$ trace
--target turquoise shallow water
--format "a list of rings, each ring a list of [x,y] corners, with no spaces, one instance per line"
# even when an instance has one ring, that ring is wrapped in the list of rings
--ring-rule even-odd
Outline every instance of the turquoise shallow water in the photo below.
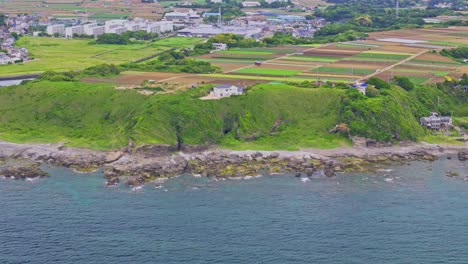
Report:
[[[152,183],[137,191],[124,187],[112,188],[104,187],[101,175],[77,174],[63,168],[49,168],[52,177],[31,182],[0,179],[0,263],[241,263],[468,263],[468,184],[462,177],[450,178],[445,176],[445,172],[451,170],[468,176],[468,164],[453,160],[442,159],[433,163],[416,162],[410,166],[394,167],[392,171],[373,174],[343,174],[333,178],[315,178],[305,182],[292,176],[267,176],[246,180],[213,181],[209,179],[184,176],[169,180],[158,190]]]

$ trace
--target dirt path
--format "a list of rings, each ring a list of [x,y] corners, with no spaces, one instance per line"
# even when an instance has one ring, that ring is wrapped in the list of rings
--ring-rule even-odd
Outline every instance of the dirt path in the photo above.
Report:
[[[176,76],[172,77],[157,81],[159,83],[168,81],[177,79],[182,78],[190,77],[194,76],[198,76],[195,74],[189,74],[191,75],[186,75]]]
[[[409,61],[427,52],[429,50],[423,50],[403,60],[391,65],[384,68],[379,71],[377,71],[373,73],[363,77],[357,80],[357,82],[361,82],[384,72],[389,70],[393,68]]]

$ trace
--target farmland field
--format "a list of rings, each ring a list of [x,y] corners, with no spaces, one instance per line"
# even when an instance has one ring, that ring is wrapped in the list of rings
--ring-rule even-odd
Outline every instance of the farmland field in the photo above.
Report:
[[[268,75],[287,76],[292,76],[297,74],[301,72],[300,71],[290,70],[268,69],[270,68],[244,68],[234,72],[234,73],[247,74],[251,74]]]
[[[85,0],[81,1],[73,0],[50,0],[46,1],[34,0],[0,0],[0,11],[12,14],[34,13],[39,12],[41,16],[67,17],[96,19],[101,20],[128,17],[141,17],[155,19],[160,18],[162,13],[162,7],[157,3],[143,3],[139,0]],[[79,10],[80,14],[74,13]]]
[[[282,82],[280,81],[300,82],[314,80],[350,83],[373,75],[388,82],[393,76],[405,76],[417,84],[432,82],[443,81],[445,76],[460,77],[468,68],[446,57],[439,55],[437,50],[433,51],[423,44],[433,41],[443,41],[447,34],[456,34],[456,43],[465,43],[467,39],[464,33],[468,31],[468,27],[454,27],[447,29],[427,29],[403,30],[371,33],[369,38],[364,41],[354,41],[332,44],[303,46],[295,52],[288,52],[298,47],[278,48],[277,52],[270,48],[234,49],[214,55],[201,56],[200,59],[209,61],[223,68],[224,74],[203,75],[204,78],[210,76],[223,80],[248,80]],[[421,46],[410,46],[404,43],[385,41],[380,41],[381,38],[414,39],[422,41]],[[263,64],[258,67],[249,67],[255,60],[262,60]],[[415,57],[408,61],[409,57]]]

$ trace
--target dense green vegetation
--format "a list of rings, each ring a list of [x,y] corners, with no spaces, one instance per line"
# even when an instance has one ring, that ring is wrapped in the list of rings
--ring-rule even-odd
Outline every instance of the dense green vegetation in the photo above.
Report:
[[[463,125],[468,116],[468,97],[462,89],[456,90],[460,83],[446,83],[435,86],[418,86],[409,92],[395,85],[379,89],[373,96],[364,96],[343,84],[318,88],[310,83],[302,83],[300,87],[283,84],[257,85],[249,89],[245,95],[218,100],[201,100],[197,98],[207,94],[210,87],[199,87],[186,92],[145,96],[130,90],[115,90],[111,85],[70,82],[35,81],[20,85],[0,89],[0,139],[17,142],[64,142],[68,145],[101,149],[110,149],[125,146],[130,139],[137,144],[214,144],[237,149],[295,149],[303,147],[333,148],[349,142],[346,135],[327,133],[337,124],[343,122],[349,126],[351,134],[387,141],[392,139],[415,140],[424,138],[428,133],[419,124],[418,119],[434,110],[444,114],[454,114],[456,121]]]
[[[449,49],[444,49],[439,53],[442,55],[453,58],[453,59],[458,60],[468,59],[468,47],[457,47],[459,48]]]
[[[316,9],[314,16],[324,18],[328,21],[333,22],[322,27],[315,35],[317,37],[332,36],[352,30],[356,32],[367,32],[383,30],[391,30],[405,28],[422,27],[425,23],[423,18],[434,17],[442,15],[452,14],[451,10],[439,8],[413,8],[416,3],[422,3],[422,1],[412,0],[399,0],[400,8],[398,17],[395,12],[395,1],[391,0],[371,0],[357,3],[355,0],[328,0],[326,1],[337,5],[328,6],[325,10]]]
[[[125,70],[144,71],[172,72],[200,73],[213,73],[219,71],[218,67],[212,65],[208,62],[187,58],[191,55],[190,51],[180,51],[170,50],[161,54],[154,59],[147,62],[141,63],[132,63],[122,64],[121,68]]]
[[[5,26],[6,25],[5,20],[6,18],[4,14],[2,13],[0,13],[0,26]]]
[[[148,33],[145,31],[127,31],[121,34],[108,33],[100,35],[96,40],[96,44],[107,44],[126,45],[136,41],[135,40],[145,41],[154,40],[158,38],[158,34],[154,33]]]

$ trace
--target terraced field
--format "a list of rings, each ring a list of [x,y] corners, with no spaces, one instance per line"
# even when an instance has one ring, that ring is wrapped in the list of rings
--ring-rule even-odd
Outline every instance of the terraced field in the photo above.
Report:
[[[407,76],[417,84],[441,81],[447,76],[458,77],[468,69],[462,65],[438,54],[438,50],[433,51],[433,44],[430,49],[426,46],[432,43],[440,43],[449,36],[459,45],[468,44],[468,27],[456,27],[447,29],[424,29],[406,30],[372,33],[366,41],[355,41],[324,45],[310,45],[291,48],[277,48],[276,52],[272,48],[240,49],[226,51],[200,59],[209,61],[223,68],[225,74],[217,74],[216,78],[252,80],[256,80],[260,82],[285,80],[301,82],[305,80],[312,81],[318,80],[322,81],[351,82],[371,76],[375,76],[388,81],[394,76]],[[422,42],[413,46],[404,42],[408,39],[414,39]],[[262,66],[255,66],[254,61],[262,61]],[[393,38],[397,41],[381,41],[386,38]],[[399,43],[398,39],[403,39]]]

